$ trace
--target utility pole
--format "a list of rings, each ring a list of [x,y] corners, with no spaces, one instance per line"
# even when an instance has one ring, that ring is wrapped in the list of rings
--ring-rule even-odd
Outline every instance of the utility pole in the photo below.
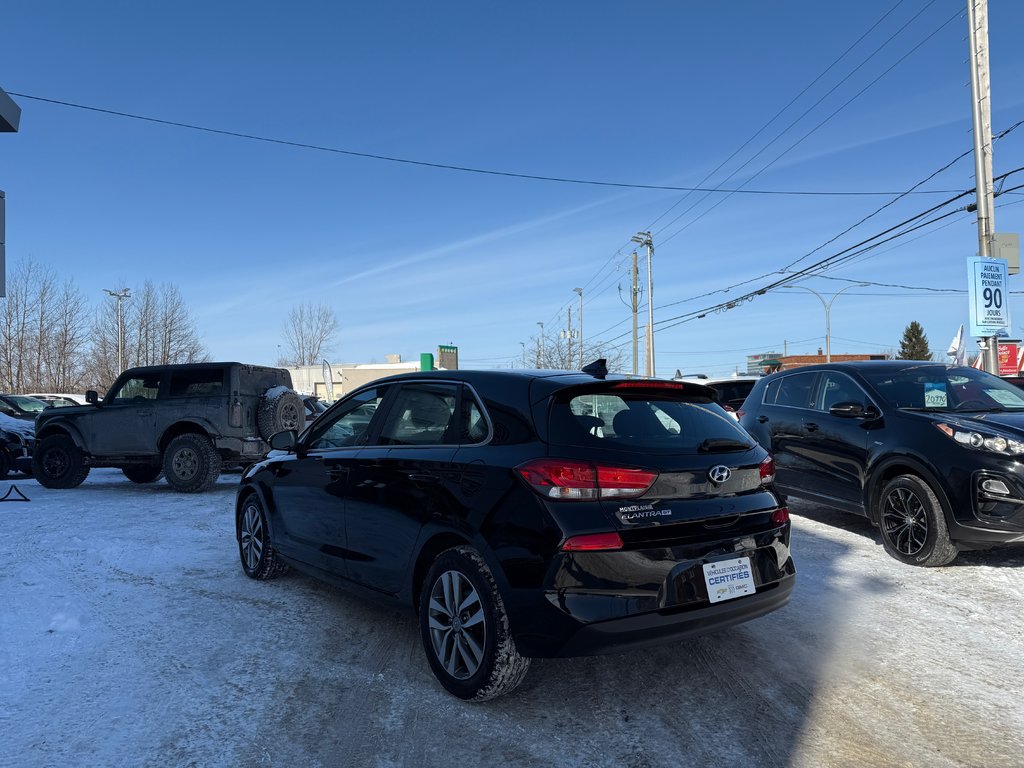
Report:
[[[538,342],[537,368],[540,369],[544,358],[544,322],[537,322],[540,328],[540,334]]]
[[[992,241],[994,233],[994,204],[991,120],[991,98],[989,56],[987,0],[967,0],[969,30],[975,167],[978,235],[979,239],[978,255],[982,257],[992,257]],[[993,336],[983,339],[983,352],[986,371],[998,375],[999,371],[998,354],[998,338]]]
[[[119,291],[113,291],[109,289],[103,289],[107,294],[116,299],[116,309],[118,326],[117,345],[118,369],[118,375],[125,370],[123,355],[124,338],[123,329],[123,315],[122,302],[126,299],[130,297],[130,291],[127,287]]]
[[[526,363],[526,359],[525,342],[520,342],[522,349],[522,366],[524,369],[527,367]]]
[[[579,317],[579,350],[580,370],[582,370],[584,365],[583,332],[583,288],[574,288],[573,291],[579,295],[580,302]]]
[[[571,303],[567,309],[568,322],[566,335],[567,341],[567,351],[566,368],[570,367],[572,362],[572,337],[571,314]]]
[[[648,284],[647,289],[648,319],[646,354],[645,375],[652,378],[656,376],[653,317],[653,282],[652,269],[653,243],[650,231],[642,231],[630,239],[647,249],[647,272]]]
[[[632,254],[631,291],[632,323],[632,373],[635,377],[638,373],[638,296],[639,292],[638,277],[638,255],[634,249]]]

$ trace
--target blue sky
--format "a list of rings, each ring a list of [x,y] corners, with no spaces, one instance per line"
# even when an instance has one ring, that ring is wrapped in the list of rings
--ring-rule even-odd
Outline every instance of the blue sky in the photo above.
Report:
[[[884,21],[761,135],[704,184],[734,189],[795,144],[747,186],[762,190],[887,191],[907,189],[972,146],[966,23],[961,0],[793,2],[212,3],[183,1],[175,4],[23,2],[6,5],[0,30],[0,87],[13,92],[265,137],[425,161],[546,176],[694,187],[891,9]],[[617,286],[626,287],[629,236],[651,226],[655,245],[655,321],[665,320],[743,291],[680,304],[676,302],[778,269],[828,240],[891,198],[744,195],[711,196],[673,224],[702,195],[692,195],[662,218],[683,193],[566,184],[438,170],[233,138],[115,117],[16,97],[23,110],[20,133],[0,135],[0,187],[7,192],[7,269],[29,256],[72,278],[98,304],[103,288],[173,280],[192,306],[212,357],[272,364],[290,307],[303,300],[329,303],[342,324],[333,360],[365,363],[395,352],[410,360],[442,343],[458,344],[464,368],[515,364],[539,329],[564,327],[574,287],[584,287],[585,337],[611,340],[630,328]],[[729,372],[757,350],[811,353],[824,344],[824,312],[814,295],[796,290],[772,292],[735,308],[657,332],[658,371]],[[967,297],[872,287],[845,292],[832,307],[833,354],[895,348],[907,322],[921,322],[935,351],[943,351],[967,313]],[[918,239],[829,271],[835,277],[941,288],[966,288],[965,258],[978,252],[975,220],[965,213]],[[1024,120],[1024,3],[993,0],[990,7],[994,129]],[[950,195],[910,195],[803,263],[828,255],[918,213]],[[1024,126],[995,144],[995,174],[1024,165]],[[907,28],[732,179],[725,178],[810,107],[906,23]],[[973,186],[973,162],[968,156],[922,188],[960,191]],[[1024,204],[996,209],[997,231],[1021,231]],[[934,36],[804,140],[796,142],[928,36]],[[816,277],[803,284],[828,295],[846,284]],[[1024,329],[1024,303],[1013,297],[1014,330]]]

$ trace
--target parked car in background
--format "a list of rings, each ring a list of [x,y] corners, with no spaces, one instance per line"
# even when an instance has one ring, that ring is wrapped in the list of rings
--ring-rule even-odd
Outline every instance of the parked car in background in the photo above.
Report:
[[[1024,389],[1024,377],[1020,376],[1004,376],[1003,380],[1020,388]]]
[[[708,386],[714,390],[718,400],[726,410],[735,416],[735,412],[740,408],[758,380],[760,376],[735,375],[728,377],[713,378],[701,374],[689,376],[685,376],[676,380],[690,381]]]
[[[87,403],[84,395],[68,394],[63,393],[59,394],[51,393],[41,393],[37,394],[30,394],[29,396],[43,401],[51,406],[58,407],[81,405],[86,405]]]
[[[46,403],[31,396],[11,394],[0,394],[0,412],[9,416],[30,421],[34,421],[38,413],[47,407]]]
[[[31,474],[31,458],[34,445],[34,428],[32,423],[24,419],[9,416],[5,413],[0,413],[0,480],[6,479],[10,472],[20,472],[24,474]]]
[[[306,425],[310,424],[322,413],[327,410],[327,405],[315,395],[302,396],[302,401],[304,409],[304,420]]]
[[[283,429],[300,429],[303,425],[303,403],[291,387],[290,375],[285,370],[225,362],[204,363],[133,368],[122,373],[101,401],[95,391],[87,392],[88,405],[47,409],[39,414],[36,423],[37,442],[33,465],[36,480],[47,488],[72,488],[83,482],[92,467],[120,467],[128,479],[139,484],[153,482],[163,473],[170,485],[179,492],[198,492],[212,487],[224,466],[244,465],[262,457],[269,449],[265,438]]]
[[[772,375],[757,383],[741,410],[740,422],[776,459],[777,483],[781,491],[866,516],[878,528],[887,553],[910,565],[939,566],[953,562],[959,551],[1024,541],[1024,391],[995,376],[972,368],[908,361],[871,361],[808,366]]]
[[[236,530],[242,569],[253,579],[270,579],[290,566],[370,595],[407,604],[418,610],[422,645],[433,674],[450,693],[464,699],[487,699],[513,690],[523,679],[531,657],[575,656],[614,650],[634,650],[695,633],[718,629],[771,612],[787,602],[795,580],[788,513],[773,489],[773,464],[768,454],[721,409],[709,388],[694,384],[607,376],[602,364],[581,372],[441,371],[393,376],[360,388],[336,403],[300,436],[288,431],[270,439],[274,452],[244,472],[236,500]]]

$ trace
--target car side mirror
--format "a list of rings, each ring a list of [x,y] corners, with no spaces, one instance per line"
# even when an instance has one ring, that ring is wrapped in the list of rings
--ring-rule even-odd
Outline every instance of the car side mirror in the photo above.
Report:
[[[86,403],[94,405],[98,403],[99,399],[98,392],[95,390],[87,390],[85,394]]]
[[[269,440],[269,444],[272,449],[279,450],[290,451],[295,448],[297,441],[297,432],[293,429],[274,433]]]

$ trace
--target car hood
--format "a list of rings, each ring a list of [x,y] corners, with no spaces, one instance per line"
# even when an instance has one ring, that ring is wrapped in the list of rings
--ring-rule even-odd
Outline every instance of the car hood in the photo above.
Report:
[[[1024,411],[972,412],[935,411],[926,413],[916,412],[921,416],[935,422],[954,422],[968,428],[975,428],[983,431],[985,427],[1011,431],[1024,436]]]

